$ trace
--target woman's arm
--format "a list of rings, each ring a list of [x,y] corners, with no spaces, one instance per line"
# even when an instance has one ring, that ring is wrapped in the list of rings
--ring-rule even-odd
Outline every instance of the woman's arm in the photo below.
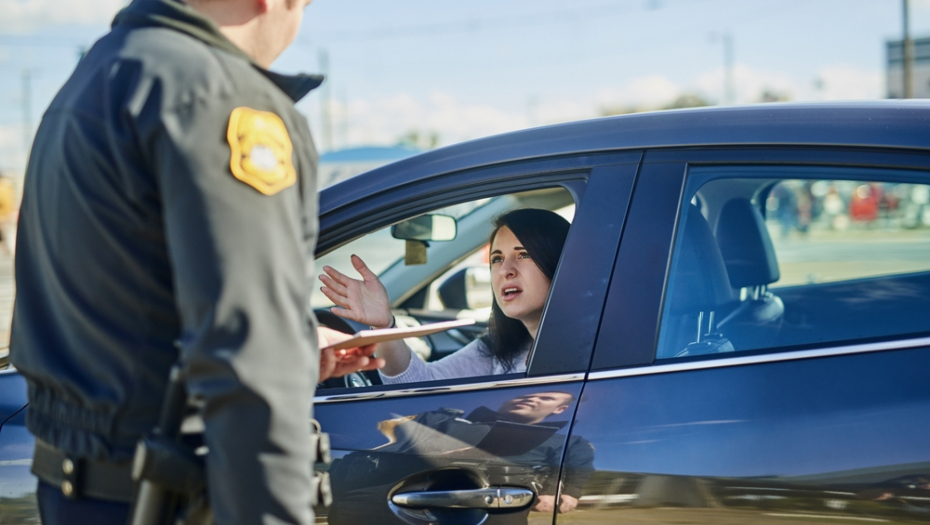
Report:
[[[393,322],[388,294],[379,279],[357,255],[351,255],[351,262],[362,277],[362,280],[353,279],[328,266],[322,267],[325,273],[319,276],[324,285],[320,291],[337,306],[331,308],[331,312],[341,317],[377,328],[383,328],[391,326]],[[395,376],[407,370],[411,360],[411,352],[402,339],[377,344],[376,355],[384,359],[383,373],[390,376]]]
[[[426,363],[416,356],[408,348],[408,367],[399,374],[392,374],[384,368],[380,370],[382,381],[386,384],[396,384],[445,379],[491,375],[496,374],[493,358],[487,355],[487,349],[480,339],[476,339],[461,349],[437,361]]]

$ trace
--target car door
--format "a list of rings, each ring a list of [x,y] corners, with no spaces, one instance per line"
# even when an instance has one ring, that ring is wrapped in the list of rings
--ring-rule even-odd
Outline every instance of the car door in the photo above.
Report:
[[[646,152],[617,260],[589,376],[570,436],[590,442],[598,453],[577,510],[557,516],[558,524],[624,522],[675,523],[733,523],[924,522],[930,519],[930,383],[926,378],[930,357],[930,216],[930,159],[924,154],[843,149],[742,148],[738,150],[705,150]]]
[[[317,390],[315,417],[330,436],[333,460],[329,470],[334,499],[330,509],[318,509],[319,518],[333,524],[507,523],[552,522],[552,510],[539,502],[558,495],[561,477],[585,478],[590,472],[590,457],[566,474],[561,471],[564,448],[578,445],[567,436],[590,359],[619,238],[640,157],[639,153],[535,161],[460,172],[414,185],[390,188],[328,215],[324,204],[320,244],[322,253],[360,235],[419,214],[453,204],[543,188],[562,187],[575,196],[575,214],[526,373],[402,385]],[[522,410],[536,415],[518,420],[507,416]]]
[[[22,523],[39,522],[39,517],[35,495],[36,479],[30,471],[35,440],[25,427],[26,385],[23,377],[11,369],[0,370],[0,439],[0,523]]]

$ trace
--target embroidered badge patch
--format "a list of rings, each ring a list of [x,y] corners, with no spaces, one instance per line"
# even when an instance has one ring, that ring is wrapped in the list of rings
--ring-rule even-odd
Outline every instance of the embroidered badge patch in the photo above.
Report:
[[[255,110],[247,107],[238,107],[232,111],[229,121],[227,136],[231,151],[231,171],[236,178],[266,195],[272,195],[296,183],[296,172],[292,160],[293,146],[282,119],[275,113]]]

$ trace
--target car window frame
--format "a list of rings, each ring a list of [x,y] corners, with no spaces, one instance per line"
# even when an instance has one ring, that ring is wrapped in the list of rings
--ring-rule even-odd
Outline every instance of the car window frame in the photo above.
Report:
[[[612,278],[603,316],[611,322],[602,322],[589,373],[600,376],[618,369],[694,361],[725,360],[714,355],[671,360],[656,360],[659,331],[671,264],[672,246],[677,236],[679,219],[684,204],[685,187],[690,169],[710,167],[794,166],[846,169],[862,168],[873,173],[881,170],[914,171],[914,181],[930,185],[930,154],[911,150],[833,146],[815,147],[794,147],[788,145],[767,147],[756,146],[652,149],[646,151],[630,204],[630,210],[613,274],[626,275],[625,279]],[[742,352],[725,356],[730,358],[751,357],[760,354],[786,354],[792,349]],[[662,264],[640,265],[636,261],[643,254],[649,254],[650,259]],[[814,345],[818,348],[852,346],[839,342]]]
[[[561,186],[571,192],[576,206],[575,217],[566,242],[567,247],[573,245],[573,238],[603,230],[605,225],[588,224],[596,220],[596,213],[583,211],[590,208],[584,196],[600,193],[618,184],[622,187],[625,181],[629,186],[626,194],[618,200],[629,199],[632,187],[632,176],[615,176],[618,169],[634,175],[642,154],[638,151],[609,154],[584,155],[518,162],[445,174],[387,189],[331,211],[321,210],[321,230],[317,253],[323,253],[372,231],[380,229],[400,220],[459,202],[536,189]],[[400,395],[416,395],[437,389],[459,388],[466,389],[509,386],[537,382],[539,377],[564,376],[560,380],[578,380],[588,367],[596,331],[575,346],[581,349],[574,367],[567,367],[561,360],[550,361],[547,356],[565,351],[554,345],[540,345],[545,358],[536,360],[537,348],[531,353],[534,357],[529,364],[527,374],[466,378],[419,383],[352,388],[326,389],[319,402]],[[560,292],[567,277],[559,277],[561,261],[543,314],[538,341],[548,336],[563,342],[570,336],[564,326],[547,328],[546,316],[553,316],[568,304],[551,310],[552,296],[572,296],[571,292]],[[598,246],[610,254],[609,260],[602,262],[609,273],[616,250],[616,242],[607,242]],[[599,319],[602,304],[595,301],[587,305],[591,312],[588,318]],[[608,230],[617,228],[617,221],[606,225]],[[339,191],[338,184],[325,191]]]

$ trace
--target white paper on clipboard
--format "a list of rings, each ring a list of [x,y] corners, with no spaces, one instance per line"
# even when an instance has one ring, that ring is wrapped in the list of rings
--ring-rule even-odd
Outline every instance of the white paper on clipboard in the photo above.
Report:
[[[324,348],[324,350],[336,350],[354,348],[387,341],[402,339],[410,337],[419,337],[455,328],[471,325],[475,323],[475,319],[461,319],[449,321],[431,323],[415,327],[403,328],[395,328],[368,330],[359,331],[351,338]]]

